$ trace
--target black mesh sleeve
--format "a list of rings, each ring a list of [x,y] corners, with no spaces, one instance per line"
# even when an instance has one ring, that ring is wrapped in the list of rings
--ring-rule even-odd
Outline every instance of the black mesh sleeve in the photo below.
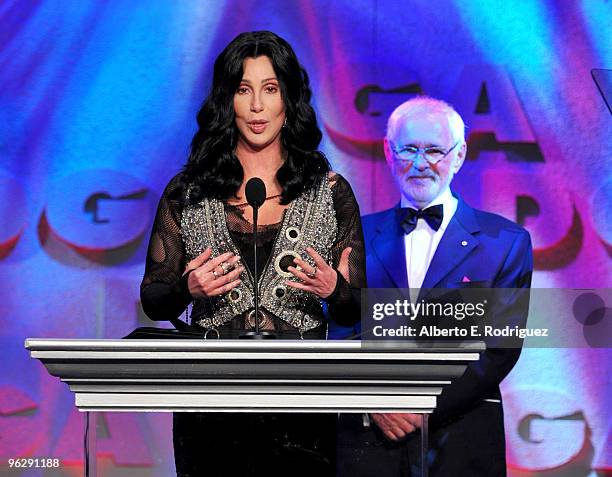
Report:
[[[332,186],[333,203],[336,214],[338,229],[337,239],[332,248],[332,264],[334,268],[338,269],[341,255],[343,250],[348,247],[352,248],[349,258],[348,271],[348,281],[339,273],[336,287],[333,293],[326,299],[331,317],[335,321],[345,326],[356,323],[360,317],[360,298],[361,288],[366,288],[365,254],[364,241],[359,209],[358,205],[350,185],[346,179],[338,174],[334,174],[330,179]]]
[[[140,292],[143,309],[149,318],[153,320],[169,320],[174,322],[192,300],[187,287],[186,274],[183,278],[186,261],[184,248],[180,230],[180,220],[182,208],[182,198],[179,176],[175,176],[170,182],[164,191],[160,200],[153,226],[147,254],[145,272],[141,285]]]

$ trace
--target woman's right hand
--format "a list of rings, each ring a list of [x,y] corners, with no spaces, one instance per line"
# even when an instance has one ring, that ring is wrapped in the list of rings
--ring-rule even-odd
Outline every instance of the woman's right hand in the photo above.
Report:
[[[210,246],[200,255],[188,263],[185,272],[189,274],[187,281],[189,292],[195,298],[202,298],[220,295],[228,292],[239,285],[242,281],[238,278],[244,269],[240,261],[240,256],[235,255],[231,252],[227,252],[223,254],[211,259],[212,251]]]

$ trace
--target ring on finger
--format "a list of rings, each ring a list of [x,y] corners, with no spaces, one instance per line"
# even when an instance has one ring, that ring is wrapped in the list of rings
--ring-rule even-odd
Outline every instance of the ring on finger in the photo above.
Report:
[[[219,274],[217,274],[217,273],[213,268],[212,273],[214,277],[214,279],[215,279],[219,278]]]
[[[222,275],[226,275],[230,268],[230,265],[226,262],[222,262],[220,265],[220,266],[223,271]]]
[[[308,277],[312,279],[316,277],[317,270],[317,266],[315,265],[312,272],[306,274]]]

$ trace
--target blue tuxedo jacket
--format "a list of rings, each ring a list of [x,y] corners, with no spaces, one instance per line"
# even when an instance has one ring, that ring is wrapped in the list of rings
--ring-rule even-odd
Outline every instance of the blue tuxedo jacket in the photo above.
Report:
[[[493,349],[489,347],[478,362],[469,365],[464,375],[445,388],[438,400],[437,408],[430,420],[432,435],[430,462],[431,475],[505,475],[503,416],[499,384],[512,368],[520,356],[520,348]],[[533,265],[531,241],[528,232],[518,225],[500,216],[471,208],[459,197],[458,207],[441,240],[424,279],[422,289],[435,288],[483,287],[490,288],[526,288],[530,287]],[[365,241],[367,281],[370,288],[408,288],[403,232],[397,207],[363,217],[362,221]],[[501,319],[511,325],[524,326],[527,310],[513,310],[505,314],[502,309]],[[465,443],[476,438],[477,442]]]
[[[470,279],[468,286],[507,288],[529,287],[533,265],[530,237],[527,231],[518,225],[500,216],[471,208],[458,196],[458,207],[441,240],[425,277],[421,288],[453,288],[465,286],[464,277]],[[374,288],[409,288],[406,273],[406,263],[404,251],[404,233],[398,220],[397,207],[363,217],[362,222],[365,240],[368,286]]]
[[[528,232],[518,225],[500,216],[471,208],[458,196],[458,207],[439,244],[426,274],[421,288],[458,288],[462,287],[505,288],[525,288],[530,286],[533,264],[531,241]],[[368,286],[372,288],[408,288],[404,247],[404,232],[400,225],[397,207],[363,217],[363,225],[366,251],[366,266]],[[431,417],[446,418],[465,410],[472,403],[490,395],[498,399],[498,385],[514,365],[520,354],[520,349],[487,350],[478,363],[473,364],[463,376],[447,388],[439,400],[437,413]],[[525,323],[526,315],[509,317],[512,325]],[[464,283],[464,276],[470,281]]]

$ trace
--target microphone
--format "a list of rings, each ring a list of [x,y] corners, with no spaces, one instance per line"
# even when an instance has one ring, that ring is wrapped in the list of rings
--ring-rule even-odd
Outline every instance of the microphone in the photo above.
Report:
[[[249,205],[253,206],[254,212],[254,222],[256,219],[256,214],[259,207],[265,202],[266,196],[266,188],[264,183],[259,177],[254,177],[249,180],[246,185],[245,190],[246,199]]]
[[[263,180],[257,177],[253,177],[247,183],[245,187],[245,193],[248,204],[253,208],[253,252],[254,264],[253,268],[254,288],[254,305],[255,331],[250,331],[241,335],[240,338],[260,339],[273,338],[277,338],[274,333],[266,331],[260,331],[259,306],[259,281],[257,261],[257,231],[258,209],[266,201],[266,188]]]

